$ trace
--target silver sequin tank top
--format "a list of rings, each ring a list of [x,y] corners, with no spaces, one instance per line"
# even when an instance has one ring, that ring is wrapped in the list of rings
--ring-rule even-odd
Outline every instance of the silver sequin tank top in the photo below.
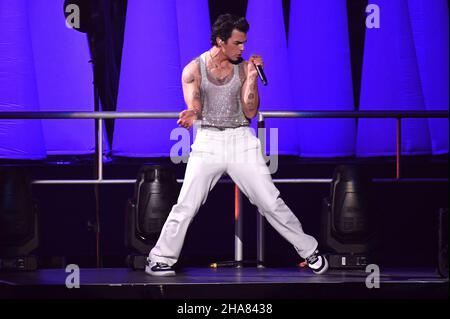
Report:
[[[199,58],[201,77],[201,89],[202,111],[202,116],[201,123],[202,127],[215,127],[220,129],[227,128],[235,128],[243,126],[248,126],[249,122],[242,111],[241,92],[242,83],[239,74],[239,65],[234,65],[232,78],[227,83],[220,85],[216,84],[209,80],[205,63],[206,59],[206,51]]]

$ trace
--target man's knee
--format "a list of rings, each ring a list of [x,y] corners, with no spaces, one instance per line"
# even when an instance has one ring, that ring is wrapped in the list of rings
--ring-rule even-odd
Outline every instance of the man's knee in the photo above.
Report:
[[[177,216],[177,219],[193,218],[195,215],[197,211],[196,207],[195,206],[189,203],[179,203],[175,205],[174,205],[172,209],[171,215]]]
[[[282,199],[278,197],[272,197],[268,198],[261,198],[259,202],[255,204],[262,212],[267,213],[275,212],[279,206],[283,204],[284,203]]]

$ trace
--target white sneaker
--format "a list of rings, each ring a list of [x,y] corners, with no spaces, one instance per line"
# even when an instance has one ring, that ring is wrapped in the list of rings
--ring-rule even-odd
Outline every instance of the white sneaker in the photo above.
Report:
[[[328,270],[329,265],[327,260],[323,255],[319,255],[319,252],[316,250],[312,255],[306,258],[307,264],[308,266],[315,274],[320,275],[324,273]]]
[[[145,271],[148,275],[155,276],[175,276],[175,272],[173,268],[167,264],[166,263],[156,262],[150,262],[147,258],[146,268],[145,266]]]

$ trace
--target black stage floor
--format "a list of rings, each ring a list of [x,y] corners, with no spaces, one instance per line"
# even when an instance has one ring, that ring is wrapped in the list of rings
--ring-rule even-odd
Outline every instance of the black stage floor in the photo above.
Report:
[[[43,269],[32,272],[0,272],[0,299],[86,299],[90,298],[111,299],[189,299],[324,299],[447,299],[449,290],[448,279],[441,278],[433,268],[401,268],[381,269],[379,288],[367,289],[366,282],[368,274],[363,270],[332,270],[321,276],[314,275],[310,270],[298,268],[240,268],[221,268],[217,269],[203,268],[185,268],[180,270],[175,277],[151,277],[140,271],[123,268],[103,268],[99,269],[80,269],[80,288],[67,288],[65,283],[68,275],[64,269]]]

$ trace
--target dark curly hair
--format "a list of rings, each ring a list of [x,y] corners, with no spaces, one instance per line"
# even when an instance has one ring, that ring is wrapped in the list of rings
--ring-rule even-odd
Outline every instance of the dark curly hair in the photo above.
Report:
[[[213,46],[217,46],[216,39],[218,37],[226,42],[231,36],[233,30],[236,29],[244,33],[247,33],[249,29],[249,25],[245,17],[240,17],[230,14],[224,14],[219,16],[212,26],[211,43]]]

